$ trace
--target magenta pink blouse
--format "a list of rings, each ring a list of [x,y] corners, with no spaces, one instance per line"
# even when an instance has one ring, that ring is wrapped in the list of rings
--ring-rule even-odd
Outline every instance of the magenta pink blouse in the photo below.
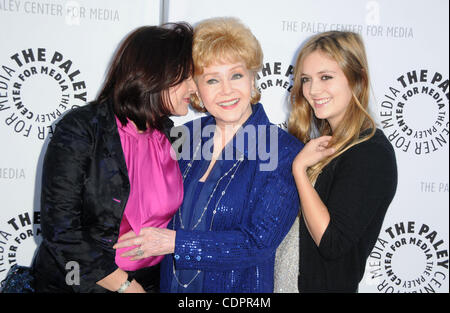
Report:
[[[116,117],[116,120],[130,180],[130,193],[120,226],[119,237],[130,231],[138,235],[142,227],[154,227],[165,228],[183,201],[183,185],[181,173],[175,157],[175,153],[168,139],[161,131],[150,129],[140,134],[130,121],[124,127]],[[136,261],[131,261],[131,257],[121,257],[120,255],[136,247],[136,246],[116,250],[115,262],[122,270],[133,271],[141,268],[158,264],[164,256],[151,257]]]

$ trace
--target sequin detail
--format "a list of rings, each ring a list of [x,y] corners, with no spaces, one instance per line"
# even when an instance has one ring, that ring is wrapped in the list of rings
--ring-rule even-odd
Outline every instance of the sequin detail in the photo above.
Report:
[[[289,232],[278,248],[276,254],[274,272],[274,293],[299,293],[298,286],[299,260],[299,217],[297,217]]]
[[[20,266],[15,264],[8,273],[3,286],[0,293],[32,293],[34,292],[32,271],[30,267]]]
[[[260,103],[253,107],[252,115],[243,126],[254,125],[257,132],[246,135],[246,143],[254,143],[253,152],[258,150],[261,140],[277,139],[278,145],[263,159],[252,159],[252,149],[239,149],[238,140],[230,142],[230,151],[235,157],[228,159],[224,157],[217,161],[209,177],[210,183],[202,194],[202,200],[206,205],[209,195],[213,190],[218,179],[228,171],[243,153],[244,159],[230,184],[226,186],[230,179],[223,179],[208,207],[203,220],[206,224],[203,229],[189,230],[197,222],[194,218],[191,225],[182,228],[177,214],[168,227],[176,230],[175,254],[166,256],[161,266],[161,292],[202,292],[215,293],[232,292],[236,293],[247,292],[253,293],[273,292],[275,251],[288,232],[298,213],[299,203],[298,194],[292,174],[292,161],[303,146],[298,140],[270,123]],[[189,174],[185,179],[185,190],[192,190],[204,173],[210,162],[206,159],[194,160],[190,166],[193,153],[196,149],[197,143],[194,128],[195,123],[201,124],[199,131],[215,123],[213,117],[209,116],[185,124],[191,135],[186,144],[190,152],[188,159],[179,159],[182,174],[189,167]],[[181,283],[188,284],[199,270],[199,277],[186,289],[179,286],[173,274],[173,260],[178,274],[188,271],[189,275],[182,279]],[[277,165],[273,170],[261,170],[262,164],[267,164],[276,157]],[[203,142],[207,142],[212,138],[212,134],[198,136]],[[203,204],[196,208],[196,216],[200,216],[204,208]],[[216,209],[217,201],[226,188],[226,192]],[[180,255],[179,260],[175,259],[173,255]],[[186,254],[190,256],[190,261],[185,259]],[[209,231],[214,216],[213,225]],[[218,214],[213,215],[215,209]]]

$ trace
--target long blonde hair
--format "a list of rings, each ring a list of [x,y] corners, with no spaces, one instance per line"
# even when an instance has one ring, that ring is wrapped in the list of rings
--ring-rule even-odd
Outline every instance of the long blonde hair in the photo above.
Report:
[[[292,110],[288,121],[288,131],[306,144],[311,139],[313,131],[317,131],[320,136],[327,135],[333,136],[329,146],[335,148],[335,153],[309,168],[307,172],[310,181],[315,182],[322,169],[335,158],[353,146],[369,139],[373,136],[376,130],[375,123],[368,111],[370,91],[368,65],[364,45],[360,35],[352,32],[330,31],[318,34],[309,39],[302,48],[297,58],[294,73],[294,83],[291,93]],[[303,63],[305,58],[315,51],[320,51],[337,62],[347,79],[353,96],[343,119],[333,132],[329,124],[325,119],[321,120],[315,117],[314,113],[303,94],[303,89],[301,77]],[[369,133],[361,137],[361,133],[371,129]]]

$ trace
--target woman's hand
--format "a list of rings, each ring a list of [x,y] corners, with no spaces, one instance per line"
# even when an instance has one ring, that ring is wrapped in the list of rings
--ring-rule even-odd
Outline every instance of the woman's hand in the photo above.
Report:
[[[307,143],[296,157],[293,162],[293,167],[294,171],[306,171],[306,169],[314,165],[335,152],[335,148],[327,148],[328,145],[332,137],[330,136],[322,136],[311,140]]]
[[[153,256],[158,256],[173,253],[175,246],[175,238],[176,232],[172,230],[150,227],[142,228],[138,236],[132,231],[129,232],[119,238],[118,242],[112,247],[115,249],[134,246],[139,246],[121,255],[123,257],[134,257],[130,260],[138,260]],[[144,252],[139,254],[140,251]]]
[[[299,194],[301,205],[302,215],[305,221],[306,226],[317,246],[319,246],[322,237],[330,221],[329,211],[314,188],[308,177],[306,170],[310,167],[336,152],[334,148],[327,148],[332,137],[330,136],[322,136],[308,142],[296,157],[293,163],[293,174]]]

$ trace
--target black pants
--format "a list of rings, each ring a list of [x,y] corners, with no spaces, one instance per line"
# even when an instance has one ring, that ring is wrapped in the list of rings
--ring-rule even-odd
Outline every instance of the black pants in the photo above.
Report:
[[[144,289],[148,293],[159,293],[160,277],[160,266],[156,264],[156,266],[145,268],[132,272],[128,272]],[[74,292],[64,284],[55,284],[50,281],[43,278],[35,275],[35,292],[40,293],[69,293]],[[92,292],[99,292],[114,293],[98,286],[96,286],[98,289]]]
[[[39,258],[35,258],[33,266],[34,286],[36,293],[70,293],[74,292],[72,287],[66,284],[65,279],[67,272],[61,269],[57,265],[53,258],[46,248],[41,246],[38,251]],[[159,265],[141,269],[136,271],[128,272],[138,282],[139,282],[146,292],[153,293],[159,293],[160,273],[160,266]],[[111,291],[94,284],[91,292],[96,293],[111,293]],[[36,262],[38,259],[42,263]]]

